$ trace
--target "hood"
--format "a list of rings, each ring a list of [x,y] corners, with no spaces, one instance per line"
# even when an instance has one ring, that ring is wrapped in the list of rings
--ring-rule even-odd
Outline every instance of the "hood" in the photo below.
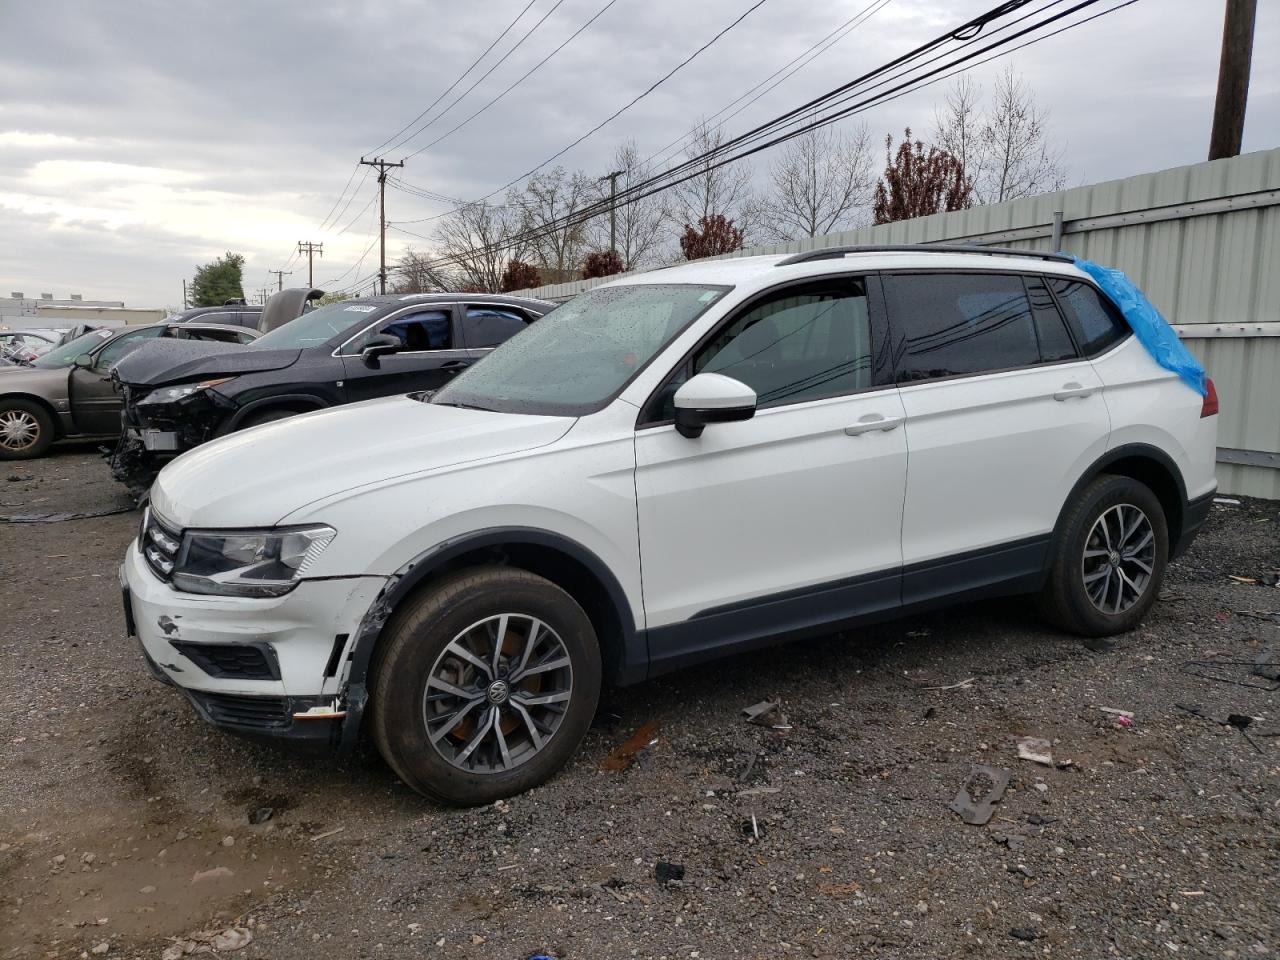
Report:
[[[127,354],[112,366],[112,374],[122,383],[138,386],[158,386],[171,383],[281,369],[294,364],[301,353],[300,349],[277,350],[252,350],[240,345],[205,341],[158,339],[146,342]]]
[[[373,484],[547,445],[561,438],[575,422],[574,418],[520,415],[432,405],[402,395],[305,414],[227,435],[183,454],[163,469],[151,490],[151,503],[162,516],[183,528],[271,526],[311,502]]]

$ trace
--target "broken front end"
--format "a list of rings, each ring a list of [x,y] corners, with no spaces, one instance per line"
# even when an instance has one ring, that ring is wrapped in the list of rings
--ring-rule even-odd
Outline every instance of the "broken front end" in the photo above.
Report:
[[[113,476],[130,487],[147,487],[165,463],[180,453],[206,442],[214,437],[236,408],[234,403],[213,389],[233,378],[221,378],[193,383],[151,388],[143,385],[119,384],[123,405],[121,438],[111,459]]]

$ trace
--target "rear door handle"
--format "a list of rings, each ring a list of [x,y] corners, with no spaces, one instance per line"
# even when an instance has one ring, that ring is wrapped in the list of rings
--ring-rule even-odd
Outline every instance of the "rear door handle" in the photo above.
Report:
[[[1053,394],[1056,401],[1064,401],[1074,398],[1084,398],[1090,396],[1095,392],[1095,388],[1082,386],[1080,383],[1072,381],[1067,383],[1058,391]]]
[[[859,418],[858,422],[844,428],[845,435],[855,436],[874,431],[890,431],[894,429],[903,421],[903,417],[893,417],[887,418],[877,413],[872,413]]]

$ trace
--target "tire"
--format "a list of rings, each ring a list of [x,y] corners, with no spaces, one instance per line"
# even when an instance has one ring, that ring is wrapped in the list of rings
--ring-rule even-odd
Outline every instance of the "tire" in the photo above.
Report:
[[[251,415],[236,427],[237,431],[288,418],[296,415],[302,411],[284,408],[274,408]]]
[[[383,758],[407,785],[433,800],[460,806],[481,805],[520,793],[546,781],[568,762],[585,736],[599,700],[602,661],[591,620],[573,598],[550,581],[518,568],[496,567],[470,568],[442,579],[398,609],[389,622],[373,666],[369,710],[371,735]],[[507,626],[496,678],[490,660],[504,615]],[[531,653],[525,651],[533,619],[542,624]],[[531,699],[565,696],[567,701],[530,705]],[[520,679],[522,659],[537,670]],[[459,645],[472,656],[469,661],[455,654]]]
[[[15,398],[0,400],[0,460],[26,460],[41,457],[48,449],[54,438],[54,424],[47,411],[39,403]]]
[[[1128,477],[1103,474],[1090,483],[1073,504],[1068,505],[1053,552],[1050,576],[1038,600],[1042,612],[1052,623],[1069,632],[1088,637],[1108,636],[1132,630],[1143,620],[1159,592],[1168,561],[1169,538],[1166,516],[1158,499],[1148,487]],[[1133,533],[1126,537],[1125,532],[1132,524]]]

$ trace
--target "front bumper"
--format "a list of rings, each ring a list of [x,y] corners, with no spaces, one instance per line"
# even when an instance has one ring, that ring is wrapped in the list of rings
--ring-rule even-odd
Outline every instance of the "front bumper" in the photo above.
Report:
[[[229,732],[261,738],[294,740],[318,745],[336,744],[342,725],[347,662],[359,623],[385,583],[385,578],[369,576],[302,582],[291,592],[279,598],[214,597],[182,593],[155,576],[133,543],[120,570],[128,628],[136,636],[151,672],[159,679],[180,689],[206,721]]]

